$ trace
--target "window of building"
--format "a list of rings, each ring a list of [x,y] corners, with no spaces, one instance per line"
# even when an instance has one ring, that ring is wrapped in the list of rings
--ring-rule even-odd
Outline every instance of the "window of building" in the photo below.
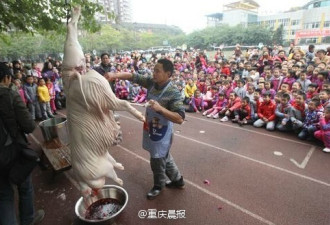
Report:
[[[282,24],[284,25],[282,26],[288,26],[290,21],[290,19],[286,18],[288,19],[284,19]]]
[[[312,23],[305,23],[304,25],[304,29],[308,29],[312,28]]]
[[[316,43],[317,39],[318,38],[310,38],[306,39],[306,41],[307,45],[309,43]]]
[[[325,21],[324,23],[324,27],[328,27],[326,28],[330,27],[330,21]]]
[[[290,35],[295,35],[296,30],[295,32],[295,30],[291,30],[290,33]]]
[[[297,25],[299,25],[299,22],[301,21],[297,20],[292,20],[291,23],[292,26]]]
[[[315,22],[313,23],[312,24],[312,28],[319,28],[320,27],[320,23],[319,22]]]

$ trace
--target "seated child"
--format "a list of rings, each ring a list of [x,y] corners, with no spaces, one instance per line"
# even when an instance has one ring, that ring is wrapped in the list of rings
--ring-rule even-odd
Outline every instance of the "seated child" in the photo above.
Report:
[[[299,132],[301,127],[303,126],[303,122],[305,118],[305,112],[307,108],[308,107],[306,103],[305,104],[306,97],[305,93],[302,91],[298,91],[297,94],[296,98],[294,100],[291,104],[292,105],[291,109],[291,113],[290,118],[292,125],[292,129],[297,133]]]
[[[235,110],[240,108],[241,104],[241,100],[240,99],[234,91],[232,91],[229,96],[229,98],[228,105],[220,111],[219,116],[221,115],[222,117],[223,115],[225,116],[221,119],[220,120],[221,122],[225,122],[229,120],[234,118],[234,112]]]
[[[276,106],[274,102],[271,101],[271,95],[269,92],[265,92],[263,95],[263,102],[259,105],[258,110],[258,115],[259,119],[252,124],[256,127],[261,127],[265,125],[267,130],[272,131],[275,129],[275,118],[276,120],[275,110]]]
[[[225,97],[224,92],[223,94],[222,92],[218,94],[219,97],[215,105],[213,105],[213,107],[207,110],[203,113],[203,116],[207,116],[208,118],[213,117],[215,119],[219,118],[219,112],[225,107],[227,103],[227,99]]]
[[[130,100],[134,100],[139,93],[141,88],[140,87],[137,83],[132,83],[134,84],[130,84],[130,87],[128,99]]]
[[[310,83],[312,84],[308,85],[308,91],[306,93],[306,97],[307,101],[310,101],[314,96],[318,94],[317,91],[318,85],[315,83]]]
[[[252,122],[256,121],[258,119],[258,115],[257,113],[258,107],[263,100],[261,96],[261,92],[263,92],[259,89],[256,89],[253,94],[253,98],[252,100],[250,99],[251,116],[251,118]]]
[[[247,97],[243,97],[245,98],[241,99],[241,106],[240,108],[235,110],[234,112],[235,118],[231,120],[233,121],[231,122],[236,122],[241,126],[247,124],[252,123],[251,116],[251,108],[249,102],[250,104],[250,99]]]
[[[254,96],[255,88],[253,85],[249,85],[247,86],[246,97],[249,97],[251,103],[252,100],[253,101]]]
[[[120,82],[119,80],[119,85],[117,85],[116,90],[116,94],[119,99],[127,99],[127,98],[129,94],[125,81],[126,80],[121,80]]]
[[[218,91],[217,90],[216,86],[213,86],[211,89],[210,85],[207,89],[208,89],[205,95],[201,96],[203,97],[203,102],[205,110],[206,109],[211,108],[213,105],[214,94]]]
[[[318,129],[317,128],[319,121],[319,114],[317,110],[316,110],[320,103],[318,100],[314,99],[308,103],[308,107],[306,111],[305,112],[305,118],[302,127],[302,129],[298,135],[298,138],[304,140],[306,139],[314,136],[314,132]]]
[[[330,106],[330,91],[326,89],[324,89],[320,91],[319,96],[319,97],[321,101],[321,103],[324,109],[329,106]]]
[[[189,112],[194,112],[198,113],[202,111],[204,111],[204,106],[205,106],[203,98],[199,89],[195,90],[195,92],[193,98],[192,96],[190,103],[189,101],[189,106],[188,110],[185,111]]]
[[[289,103],[290,99],[290,95],[286,93],[282,95],[281,99],[281,103],[277,105],[275,112],[275,114],[278,120],[276,127],[277,129],[281,131],[285,131],[290,130],[291,126],[290,116],[291,114],[291,106]]]
[[[273,100],[276,94],[276,91],[275,90],[271,88],[271,83],[270,81],[266,81],[264,84],[264,89],[262,89],[262,94],[266,92],[266,91],[270,92],[271,96],[272,101]]]
[[[330,106],[327,106],[324,111],[324,115],[321,116],[319,121],[320,129],[320,130],[315,131],[314,134],[315,137],[320,140],[324,142],[325,147],[323,150],[323,152],[330,153]]]
[[[238,80],[237,83],[237,87],[234,88],[234,90],[237,95],[238,96],[242,99],[243,98],[246,96],[246,88],[244,87],[245,83],[245,81],[243,80]]]
[[[138,95],[134,98],[133,103],[141,103],[145,102],[147,95],[147,89],[142,87],[141,88]]]

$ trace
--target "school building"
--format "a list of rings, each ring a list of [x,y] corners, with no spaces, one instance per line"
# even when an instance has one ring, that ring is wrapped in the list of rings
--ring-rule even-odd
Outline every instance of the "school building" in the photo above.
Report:
[[[285,12],[278,13],[273,15],[258,15],[259,4],[255,1],[251,0],[243,0],[237,1],[224,5],[224,9],[222,13],[218,13],[207,15],[207,26],[217,26],[225,24],[232,26],[240,25],[247,26],[258,24],[259,25],[269,27],[275,30],[283,24],[283,40],[290,42],[294,42],[297,44],[303,44],[314,43],[318,44],[323,43],[330,43],[330,0],[313,0],[302,6],[293,8]]]

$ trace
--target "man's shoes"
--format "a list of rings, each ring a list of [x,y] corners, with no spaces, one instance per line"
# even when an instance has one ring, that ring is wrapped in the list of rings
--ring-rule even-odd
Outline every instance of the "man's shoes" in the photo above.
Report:
[[[175,181],[167,181],[165,185],[166,187],[170,188],[174,188],[183,189],[185,187],[185,183],[183,179],[183,176],[181,176],[181,178],[179,180]]]
[[[154,199],[161,193],[162,189],[161,187],[155,186],[147,193],[147,198],[148,200],[152,200]]]
[[[37,224],[43,220],[45,214],[44,210],[41,209],[36,212],[35,213],[34,218],[31,224],[29,225],[33,225]]]

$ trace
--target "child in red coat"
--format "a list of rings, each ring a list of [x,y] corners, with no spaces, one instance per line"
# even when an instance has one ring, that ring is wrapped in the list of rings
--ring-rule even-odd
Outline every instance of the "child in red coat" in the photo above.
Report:
[[[234,111],[235,118],[231,121],[233,122],[236,122],[241,126],[252,122],[251,117],[251,112],[250,101],[249,97],[244,97],[241,101],[241,107],[238,109]]]
[[[220,120],[221,122],[225,122],[229,120],[234,118],[234,111],[240,108],[241,106],[241,100],[234,91],[232,91],[229,96],[229,99],[228,104],[225,108],[221,110],[220,115],[224,115],[225,116],[221,119]]]
[[[271,131],[275,129],[275,121],[276,117],[275,112],[276,106],[274,102],[272,101],[271,100],[271,95],[269,92],[265,92],[263,95],[263,102],[259,105],[258,110],[258,115],[259,119],[252,124],[256,127],[263,127],[265,124],[267,130]]]

